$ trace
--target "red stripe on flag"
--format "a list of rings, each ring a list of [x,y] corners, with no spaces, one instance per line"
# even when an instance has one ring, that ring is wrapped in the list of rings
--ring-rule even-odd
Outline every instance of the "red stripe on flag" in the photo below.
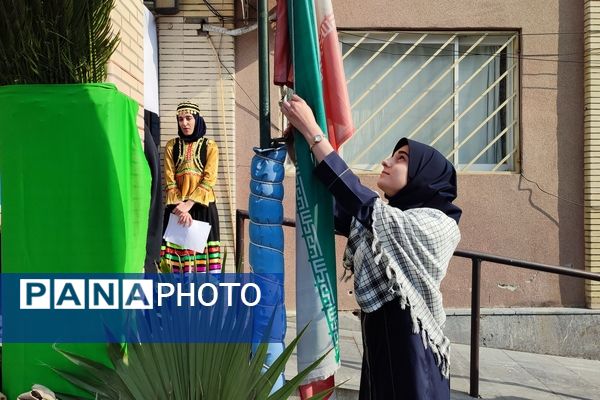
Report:
[[[300,397],[303,400],[308,399],[313,396],[328,389],[335,387],[335,383],[334,376],[331,376],[325,379],[317,381],[304,385],[299,385]],[[332,392],[323,399],[328,400],[332,396]]]
[[[287,0],[278,0],[276,7],[276,24],[274,50],[274,85],[285,85],[289,87],[293,87],[293,70],[290,52],[290,43],[288,25]]]
[[[346,141],[350,138],[354,131],[350,105],[342,59],[334,16],[330,0],[317,0],[316,4],[317,10],[323,13],[318,26],[323,88],[323,94],[325,106],[329,141],[336,150]]]

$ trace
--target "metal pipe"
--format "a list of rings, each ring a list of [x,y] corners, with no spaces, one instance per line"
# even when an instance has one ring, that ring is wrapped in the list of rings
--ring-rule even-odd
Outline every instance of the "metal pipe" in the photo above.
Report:
[[[476,258],[480,259],[481,261],[490,262],[539,271],[553,273],[591,280],[600,281],[600,274],[565,267],[529,262],[480,253],[470,251],[456,250],[454,256],[473,259]]]
[[[259,72],[259,119],[260,141],[260,148],[264,149],[270,147],[270,105],[269,54],[268,7],[267,0],[259,0],[258,9],[258,50]]]
[[[479,259],[481,261],[489,262],[545,272],[553,273],[591,280],[600,281],[600,274],[588,272],[562,266],[556,266],[519,260],[482,253],[463,250],[457,250],[453,253],[455,257],[467,258],[472,260]],[[295,227],[295,220],[287,218],[284,218],[282,225],[291,227]],[[237,216],[244,219],[248,218],[248,211],[239,209],[237,212]]]
[[[244,216],[242,210],[236,210],[236,234],[235,257],[235,264],[236,272],[242,272],[242,256],[244,252],[245,221],[246,218],[248,218],[248,212]]]
[[[296,226],[296,223],[294,219],[288,218],[283,218],[282,223],[283,226],[294,227]],[[242,210],[238,209],[237,212],[237,218],[249,219],[249,214],[247,210]],[[243,230],[242,229],[242,232],[243,234]],[[243,228],[243,224],[242,227]]]
[[[258,24],[254,24],[234,29],[230,29],[219,26],[207,24],[202,24],[199,30],[201,32],[211,32],[233,36],[240,36],[244,34],[248,33],[257,29]]]
[[[577,270],[564,267],[554,266],[511,259],[482,253],[460,250],[456,250],[454,256],[464,258],[468,258],[472,260],[472,289],[471,312],[470,369],[470,386],[469,395],[472,397],[479,397],[479,383],[480,317],[481,265],[482,261],[490,262],[539,271],[553,273],[591,280],[600,281],[600,274]],[[236,215],[236,225],[237,233],[236,256],[240,258],[243,251],[244,219],[248,218],[248,211],[244,210],[237,210]],[[282,225],[292,227],[296,225],[293,219],[285,218]]]
[[[472,397],[479,397],[479,353],[480,331],[480,293],[481,271],[481,260],[478,258],[472,258],[472,289],[471,312],[471,330],[470,353],[470,388],[469,395]]]
[[[477,258],[480,262],[482,261],[491,262],[516,267],[569,276],[579,278],[597,281],[600,281],[600,274],[563,267],[530,262],[512,259],[483,253],[461,250],[456,250],[453,256],[470,259],[474,262]],[[236,214],[238,220],[248,218],[248,210],[237,210]],[[282,225],[291,227],[295,227],[295,219],[284,218]],[[241,232],[237,232],[238,238]],[[241,233],[243,236],[243,228]]]

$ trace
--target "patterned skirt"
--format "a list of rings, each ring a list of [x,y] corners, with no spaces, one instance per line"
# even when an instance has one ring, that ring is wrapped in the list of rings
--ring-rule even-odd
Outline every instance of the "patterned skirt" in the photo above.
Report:
[[[206,222],[211,225],[208,242],[203,253],[199,253],[193,250],[184,248],[173,243],[163,240],[161,247],[161,255],[160,272],[184,273],[195,272],[204,273],[208,272],[213,273],[221,273],[222,265],[220,246],[220,239],[219,220],[217,208],[215,202],[212,202],[207,206],[196,203],[189,212],[194,220]],[[163,231],[163,235],[169,220],[169,217],[175,207],[174,205],[170,205],[165,208]]]

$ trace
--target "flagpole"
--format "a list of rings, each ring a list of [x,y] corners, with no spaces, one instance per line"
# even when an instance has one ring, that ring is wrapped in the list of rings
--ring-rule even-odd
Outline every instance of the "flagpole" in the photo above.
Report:
[[[259,118],[260,148],[253,148],[256,154],[251,161],[251,180],[249,202],[250,222],[259,232],[250,243],[249,260],[250,268],[263,293],[263,300],[256,308],[254,315],[254,323],[260,332],[260,327],[271,326],[271,332],[262,332],[265,336],[253,338],[253,354],[258,350],[259,339],[268,343],[263,372],[272,366],[284,351],[284,343],[286,328],[286,319],[284,299],[284,285],[283,230],[281,224],[283,217],[283,180],[285,173],[283,165],[286,155],[286,146],[272,144],[271,140],[269,48],[269,33],[268,0],[258,0],[258,52],[259,74]],[[276,378],[271,394],[283,387],[285,380],[284,374],[280,373]],[[265,233],[269,224],[269,234]],[[263,171],[269,171],[268,175]]]
[[[269,43],[268,20],[268,0],[259,0],[258,11],[258,50],[259,72],[259,119],[260,141],[260,147],[263,149],[270,147],[271,138],[270,133],[270,92],[269,63]]]

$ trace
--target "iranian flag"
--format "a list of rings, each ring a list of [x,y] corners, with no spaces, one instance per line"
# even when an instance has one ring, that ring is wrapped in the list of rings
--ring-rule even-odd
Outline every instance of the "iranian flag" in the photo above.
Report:
[[[295,143],[297,164],[296,185],[296,292],[297,326],[298,331],[311,324],[298,346],[298,371],[304,369],[329,350],[329,355],[309,376],[301,387],[301,397],[306,398],[334,385],[333,376],[340,364],[339,335],[338,325],[336,264],[333,217],[333,200],[327,189],[312,174],[315,164],[308,145],[301,135],[296,132]],[[289,86],[310,105],[320,126],[336,150],[354,131],[331,0],[279,0],[277,6],[277,26],[275,48],[275,83]]]

